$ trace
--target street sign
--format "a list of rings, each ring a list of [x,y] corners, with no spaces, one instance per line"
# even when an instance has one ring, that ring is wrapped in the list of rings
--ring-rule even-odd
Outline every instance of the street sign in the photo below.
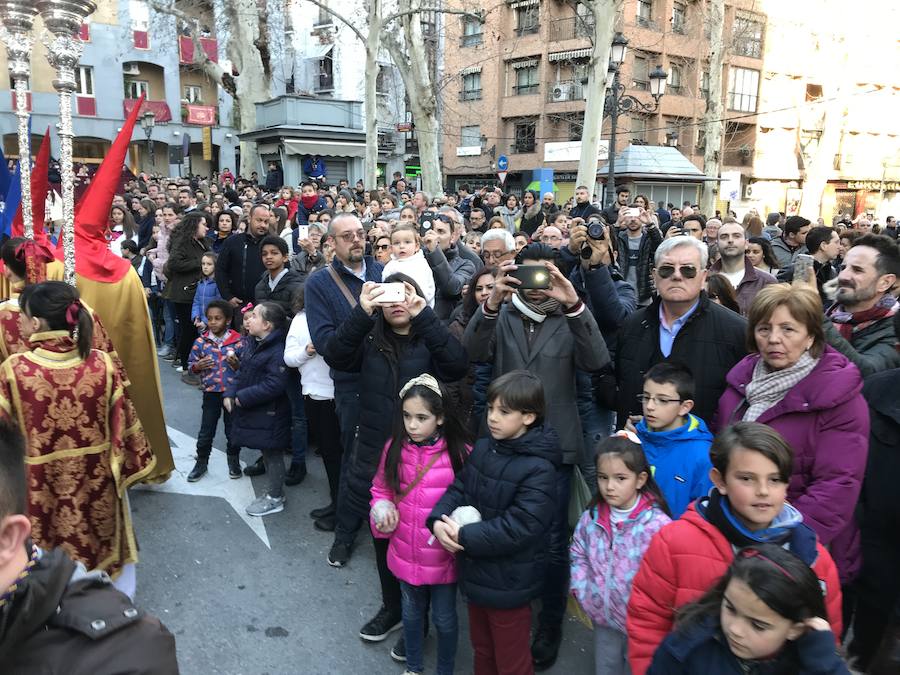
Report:
[[[497,174],[499,180],[501,184],[501,185],[505,183],[505,180],[507,176],[508,171],[498,171]]]
[[[497,167],[498,173],[503,171],[504,175],[508,170],[509,166],[509,162],[507,156],[501,154],[497,160]]]

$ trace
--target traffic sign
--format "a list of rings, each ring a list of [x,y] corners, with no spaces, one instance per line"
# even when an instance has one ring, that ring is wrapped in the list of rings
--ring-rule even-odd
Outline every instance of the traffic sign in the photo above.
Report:
[[[497,174],[499,180],[501,184],[501,185],[505,183],[505,180],[507,176],[508,171],[498,171]]]
[[[500,155],[497,161],[497,168],[498,172],[507,173],[509,166],[509,162],[507,156],[503,155]]]

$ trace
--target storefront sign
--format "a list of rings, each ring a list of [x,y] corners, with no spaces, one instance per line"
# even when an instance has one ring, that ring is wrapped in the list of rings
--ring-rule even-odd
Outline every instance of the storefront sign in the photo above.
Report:
[[[853,190],[886,191],[900,191],[900,182],[896,181],[847,181],[847,189]]]

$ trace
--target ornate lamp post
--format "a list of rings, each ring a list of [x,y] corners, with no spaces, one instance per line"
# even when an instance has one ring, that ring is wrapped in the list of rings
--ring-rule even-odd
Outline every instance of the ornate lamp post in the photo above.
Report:
[[[616,33],[611,45],[610,60],[608,73],[612,75],[612,81],[607,91],[604,106],[604,114],[610,116],[610,133],[607,190],[607,203],[612,204],[615,199],[615,159],[618,116],[634,111],[653,115],[659,108],[659,101],[664,94],[668,74],[658,65],[649,75],[650,85],[650,93],[654,101],[648,104],[625,92],[625,86],[620,83],[620,67],[624,61],[628,43],[627,39],[620,33]]]
[[[155,167],[154,146],[152,139],[152,134],[155,123],[155,115],[151,110],[147,110],[141,118],[141,126],[144,131],[147,140],[149,160],[150,167],[149,172],[152,174]]]
[[[72,140],[74,136],[72,122],[72,95],[77,89],[76,70],[84,46],[77,34],[85,18],[97,8],[92,0],[37,0],[37,8],[52,39],[45,41],[50,65],[56,69],[56,76],[53,85],[58,94],[60,119],[58,125],[58,134],[60,138],[60,165],[63,205],[63,226],[62,233],[65,258],[65,282],[75,286],[74,200],[74,174],[72,156]]]
[[[21,202],[25,237],[33,238],[33,222],[31,188],[31,165],[27,94],[29,77],[31,73],[30,60],[34,44],[32,33],[34,20],[37,10],[30,0],[3,0],[0,4],[0,20],[4,24],[0,37],[7,47],[8,67],[15,89],[22,203]]]

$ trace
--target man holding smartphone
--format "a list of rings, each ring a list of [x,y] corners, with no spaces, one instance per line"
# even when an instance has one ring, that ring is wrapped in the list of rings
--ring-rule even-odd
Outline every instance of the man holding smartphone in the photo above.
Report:
[[[653,257],[663,238],[662,233],[651,218],[649,212],[637,206],[631,206],[619,211],[619,224],[621,228],[615,236],[618,250],[618,263],[625,280],[636,290],[639,306],[649,305],[652,299],[653,286],[652,277]]]

